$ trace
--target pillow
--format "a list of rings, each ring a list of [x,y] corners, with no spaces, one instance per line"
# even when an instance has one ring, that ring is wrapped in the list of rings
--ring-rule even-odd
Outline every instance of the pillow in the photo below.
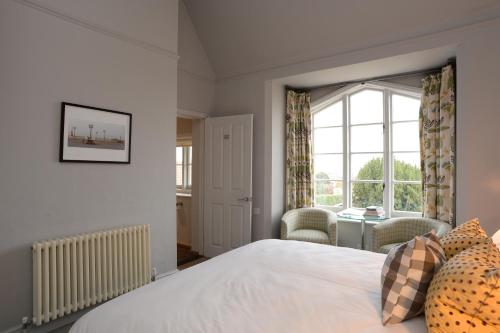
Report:
[[[478,219],[472,219],[452,230],[440,239],[441,244],[448,260],[462,251],[475,245],[491,241],[490,240],[485,231],[481,227]]]
[[[466,332],[471,333],[500,332],[500,252],[493,243],[484,243],[472,247],[455,256],[445,264],[435,276],[428,291],[425,306],[425,311],[428,333],[447,333]]]
[[[422,312],[424,308],[426,293],[434,274],[446,260],[444,252],[434,231],[423,236],[417,236],[412,240],[399,246],[392,248],[388,254],[383,267],[382,274],[382,321],[384,325],[388,323],[393,324],[398,323],[416,316]]]
[[[492,237],[493,242],[494,242],[499,249],[500,249],[500,228]]]

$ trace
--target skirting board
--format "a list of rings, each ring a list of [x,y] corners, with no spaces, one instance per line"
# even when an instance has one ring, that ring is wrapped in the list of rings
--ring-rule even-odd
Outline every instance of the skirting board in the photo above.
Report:
[[[163,273],[159,274],[156,276],[156,280],[172,275],[178,272],[180,270],[176,269],[174,270],[173,270]]]
[[[30,325],[25,329],[22,328],[22,324],[8,329],[0,333],[48,333],[52,331],[67,325],[75,322],[82,316],[96,307],[95,306],[70,314],[69,314],[62,318],[53,321],[46,324],[42,324],[41,326],[34,326]],[[105,303],[101,303],[100,305]]]
[[[5,330],[0,332],[1,333],[48,333],[54,330],[72,323],[76,322],[78,319],[89,311],[100,305],[105,303],[102,303],[98,305],[66,316],[62,318],[38,327],[34,326],[30,326],[23,330],[22,325],[18,325]],[[156,275],[156,280],[172,275],[178,272],[178,268],[173,270]]]

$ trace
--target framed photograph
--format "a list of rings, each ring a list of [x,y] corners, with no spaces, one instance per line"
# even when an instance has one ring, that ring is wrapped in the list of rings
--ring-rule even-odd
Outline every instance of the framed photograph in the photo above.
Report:
[[[116,163],[129,164],[131,155],[131,135],[132,115],[128,113],[98,108],[64,102],[62,102],[61,107],[60,155],[60,162],[80,162],[103,163]]]

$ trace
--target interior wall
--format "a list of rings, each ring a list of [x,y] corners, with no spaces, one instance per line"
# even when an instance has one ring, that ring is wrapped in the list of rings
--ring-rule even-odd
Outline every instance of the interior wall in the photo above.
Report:
[[[184,110],[200,112],[207,114],[214,111],[214,93],[215,85],[214,81],[215,77],[211,64],[201,43],[183,1],[179,1],[179,35],[178,46],[179,50],[178,77],[178,108]]]
[[[266,193],[273,191],[273,185],[268,180],[272,179],[273,170],[266,161],[272,159],[275,140],[284,141],[280,133],[274,135],[272,126],[264,126],[272,117],[266,113],[284,112],[283,108],[276,109],[264,98],[273,94],[266,82],[304,73],[352,65],[436,48],[448,45],[456,45],[458,98],[457,103],[457,145],[457,220],[459,224],[476,215],[480,218],[486,230],[490,233],[499,228],[495,202],[500,201],[500,157],[492,152],[497,150],[495,146],[500,139],[496,126],[500,113],[496,112],[497,98],[495,91],[500,90],[499,68],[493,59],[500,57],[500,45],[496,42],[500,33],[500,18],[477,24],[374,47],[360,48],[356,51],[341,54],[319,59],[233,77],[217,81],[215,106],[218,112],[229,114],[240,113],[251,113],[255,114],[254,171],[254,207],[262,207],[264,198],[270,198]],[[253,217],[253,240],[278,236],[269,225],[280,224],[270,209],[265,209],[264,213]],[[270,207],[275,207],[275,202],[265,203]]]
[[[270,112],[266,113],[265,131],[268,137],[271,133],[271,146],[266,146],[267,150],[265,152],[266,156],[272,156],[266,162],[266,168],[272,171],[267,176],[264,183],[271,184],[271,190],[265,193],[264,210],[264,216],[270,216],[270,223],[265,224],[266,230],[264,230],[265,234],[276,236],[280,234],[281,222],[281,217],[286,207],[285,186],[286,137],[285,111],[286,105],[286,95],[284,83],[268,81],[266,84],[266,102],[269,110],[281,110],[284,112]],[[269,140],[267,136],[265,142]]]
[[[175,125],[177,106],[177,0],[151,2],[149,6],[143,6],[132,0],[86,1],[50,1],[50,10],[29,4],[36,2],[0,1],[0,142],[0,268],[0,331],[19,324],[23,316],[31,317],[32,299],[31,245],[33,241],[126,225],[149,223],[152,229],[152,260],[159,273],[176,269],[175,185],[174,181]],[[132,113],[131,165],[122,165],[91,163],[62,163],[58,161],[61,100]]]
[[[193,123],[192,119],[178,117],[177,120],[177,127],[176,125],[177,133],[177,139],[192,139],[193,131],[192,132]]]
[[[421,88],[422,86],[422,80],[425,75],[419,74],[409,76],[389,79],[380,81],[383,82],[398,84],[412,87]],[[315,88],[310,90],[311,98],[311,102],[318,100],[325,96],[326,96],[343,87],[339,85],[334,85],[332,86],[327,86]]]

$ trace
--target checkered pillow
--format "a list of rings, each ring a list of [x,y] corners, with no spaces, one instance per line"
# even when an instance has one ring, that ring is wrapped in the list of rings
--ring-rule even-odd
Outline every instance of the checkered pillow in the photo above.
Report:
[[[434,231],[423,236],[418,236],[406,243],[391,249],[387,257],[382,270],[382,320],[384,325],[388,323],[393,324],[398,323],[416,316],[423,312],[427,290],[434,275],[446,260],[445,254]]]

